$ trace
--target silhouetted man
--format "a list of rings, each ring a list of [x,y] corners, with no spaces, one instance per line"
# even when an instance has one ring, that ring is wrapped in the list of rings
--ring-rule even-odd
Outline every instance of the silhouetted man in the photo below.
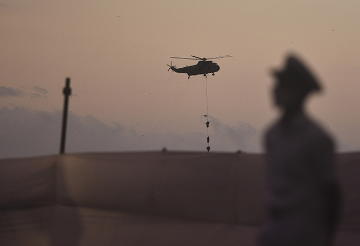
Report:
[[[297,57],[290,55],[286,61],[285,67],[281,70],[276,70],[272,73],[276,79],[276,83],[273,93],[275,105],[281,110],[281,118],[273,124],[267,132],[265,138],[265,144],[267,152],[267,191],[265,200],[268,211],[268,219],[264,224],[260,239],[260,246],[318,246],[331,245],[335,228],[339,217],[339,191],[334,168],[334,147],[333,142],[329,135],[325,132],[312,120],[304,113],[304,102],[309,93],[321,91],[319,83],[309,70]]]

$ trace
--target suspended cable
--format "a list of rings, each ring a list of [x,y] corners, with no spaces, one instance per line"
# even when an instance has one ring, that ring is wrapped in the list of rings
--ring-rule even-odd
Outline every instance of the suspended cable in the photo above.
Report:
[[[206,119],[206,124],[205,122],[207,129],[207,148],[206,148],[209,153],[210,150],[210,146],[209,141],[210,143],[209,130],[209,123],[210,125],[209,119],[208,104],[208,100],[207,83],[207,76],[203,76],[205,77],[205,85],[206,101],[206,114],[204,115]]]

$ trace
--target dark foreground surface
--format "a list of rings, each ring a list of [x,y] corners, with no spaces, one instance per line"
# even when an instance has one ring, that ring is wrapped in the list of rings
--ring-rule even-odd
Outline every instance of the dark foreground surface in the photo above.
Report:
[[[46,245],[50,246],[67,245],[241,245],[249,246],[255,245],[260,228],[265,216],[263,201],[265,170],[263,155],[240,153],[159,152],[134,152],[126,153],[77,154],[32,158],[0,160],[0,245]],[[337,232],[336,245],[360,245],[360,153],[338,154],[338,172],[344,194],[344,208],[340,226]]]

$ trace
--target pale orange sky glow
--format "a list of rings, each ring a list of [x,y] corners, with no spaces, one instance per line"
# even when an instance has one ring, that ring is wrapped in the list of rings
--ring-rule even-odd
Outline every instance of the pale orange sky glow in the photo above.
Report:
[[[191,55],[206,57],[229,55],[234,57],[215,60],[221,68],[214,76],[208,76],[209,114],[213,123],[209,129],[212,151],[234,151],[240,149],[250,152],[260,152],[262,132],[277,114],[271,100],[272,79],[269,72],[271,68],[280,67],[287,52],[295,52],[303,58],[322,81],[324,92],[310,100],[308,109],[337,139],[339,151],[360,150],[360,115],[358,111],[360,88],[360,26],[360,2],[356,0],[340,1],[323,0],[231,1],[200,0],[168,1],[163,0],[147,1],[110,1],[87,0],[54,2],[41,0],[0,0],[0,56],[0,109],[25,108],[27,112],[40,111],[51,113],[61,111],[63,106],[63,89],[66,77],[70,77],[73,95],[70,100],[71,113],[85,124],[87,116],[91,116],[109,130],[122,131],[122,135],[109,141],[105,139],[101,149],[90,145],[91,139],[82,147],[70,147],[69,151],[112,151],[154,149],[165,147],[172,149],[205,150],[207,134],[203,116],[206,112],[205,80],[201,75],[187,79],[187,75],[167,71],[170,62],[177,66],[194,65],[196,61],[170,59],[171,56],[187,57]],[[54,149],[42,154],[56,154],[59,148],[55,144]],[[76,135],[75,128],[68,130]],[[18,93],[10,94],[9,88]],[[181,138],[182,143],[177,143],[177,138]]]

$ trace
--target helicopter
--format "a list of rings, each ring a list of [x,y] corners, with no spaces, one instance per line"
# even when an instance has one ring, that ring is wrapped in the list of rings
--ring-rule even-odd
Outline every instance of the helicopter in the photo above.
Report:
[[[171,68],[171,70],[177,73],[185,73],[188,75],[188,79],[192,76],[201,74],[205,76],[206,77],[210,72],[214,76],[216,72],[220,70],[220,68],[218,64],[209,60],[217,59],[222,58],[231,57],[233,56],[228,55],[210,58],[202,58],[195,56],[191,55],[192,58],[174,57],[169,57],[171,58],[178,59],[199,60],[197,64],[196,65],[188,66],[180,68],[176,68],[176,66],[173,66],[171,61],[171,65],[167,64],[169,67],[168,72]]]

